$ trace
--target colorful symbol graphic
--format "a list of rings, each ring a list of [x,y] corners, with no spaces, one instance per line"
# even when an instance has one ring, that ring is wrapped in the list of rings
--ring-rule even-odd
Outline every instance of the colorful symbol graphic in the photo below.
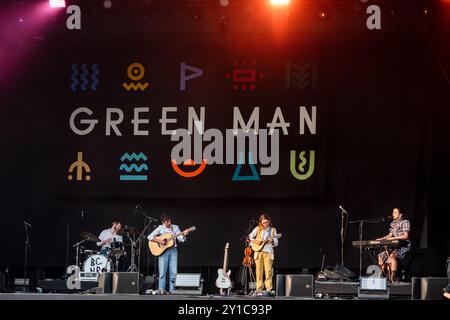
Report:
[[[237,90],[240,89],[245,91],[246,89],[255,90],[256,86],[256,82],[258,78],[260,79],[264,78],[264,74],[262,72],[258,72],[255,67],[257,62],[253,61],[252,60],[249,64],[246,60],[241,63],[237,62],[233,62],[234,68],[232,73],[225,73],[225,78],[231,78],[233,83],[233,90]],[[241,66],[239,69],[239,64]]]
[[[75,92],[79,90],[84,91],[88,91],[89,80],[88,76],[89,72],[88,64],[86,63],[81,64],[80,69],[81,67],[81,73],[79,70],[79,65],[75,63],[71,65],[71,74],[70,79],[72,80],[71,85],[71,91]],[[98,68],[98,63],[93,63],[91,66],[91,78],[90,76],[91,83],[89,87],[92,91],[97,91],[97,89],[99,82],[98,76],[100,72]],[[78,75],[80,78],[79,80]],[[80,83],[81,80],[81,85]]]
[[[145,162],[149,159],[142,152],[138,154],[134,153],[131,154],[125,153],[121,156],[120,161],[122,162],[119,168],[119,171],[124,171],[128,174],[120,174],[120,181],[147,181],[148,176],[140,173],[143,171],[149,171],[148,167],[146,163],[139,164],[140,159]],[[134,162],[129,165],[126,164],[125,161]],[[132,174],[134,170],[137,174]]]
[[[181,170],[174,159],[172,159],[171,162],[173,170],[179,175],[186,178],[192,178],[199,175],[203,172],[206,167],[207,161],[207,159],[203,159],[202,162],[198,168],[193,171],[188,172]],[[192,159],[187,159],[189,160],[184,161],[183,165],[189,167],[193,167],[197,165]]]
[[[249,164],[252,175],[243,176],[239,176],[242,169],[242,166],[244,162],[244,154],[243,152],[239,152],[239,161],[232,178],[232,181],[259,181],[260,179],[255,166],[253,163],[252,158],[252,152],[248,153],[249,160]]]
[[[183,62],[180,65],[180,91],[185,91],[186,89],[186,82],[193,79],[200,77],[203,75],[203,70],[186,64],[187,63]],[[187,71],[191,71],[191,74],[187,75]]]
[[[298,169],[301,173],[297,172],[295,164],[296,164],[296,151],[291,149],[290,154],[290,169],[291,173],[294,177],[295,178],[299,180],[305,180],[307,179],[313,174],[315,166],[315,152],[314,150],[310,150],[309,159],[309,167],[307,172],[305,174],[305,167],[308,163],[308,161],[305,156],[306,152],[307,151],[301,151],[299,154],[299,158],[301,161],[298,166]]]
[[[302,66],[297,64],[291,63],[289,60],[286,64],[286,89],[287,91],[291,90],[291,87],[295,87],[299,90],[303,90],[309,86],[312,90],[317,90],[317,62],[309,63]]]
[[[89,166],[86,162],[83,161],[83,152],[77,152],[77,160],[71,164],[68,171],[69,171],[68,180],[71,181],[73,180],[73,176],[72,174],[75,168],[76,168],[76,180],[78,181],[82,181],[83,179],[82,175],[83,171],[83,168],[86,173],[85,179],[86,181],[90,181],[91,179],[91,175],[90,177],[91,170]]]
[[[142,64],[138,63],[133,63],[131,64],[130,64],[127,70],[127,74],[129,79],[133,81],[138,81],[142,79],[144,77],[145,73],[145,69]],[[130,82],[128,85],[125,81],[122,85],[129,92],[131,88],[135,91],[139,90],[143,91],[149,86],[149,82],[140,83],[142,82]]]

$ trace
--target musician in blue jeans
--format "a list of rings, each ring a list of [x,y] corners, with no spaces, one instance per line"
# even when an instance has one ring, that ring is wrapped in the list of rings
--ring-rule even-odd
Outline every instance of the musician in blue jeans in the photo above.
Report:
[[[166,251],[158,257],[158,266],[159,274],[158,289],[162,292],[166,292],[166,283],[167,269],[169,269],[170,282],[169,283],[169,292],[173,292],[174,283],[177,272],[178,253],[177,250],[177,240],[183,243],[186,239],[187,231],[181,232],[179,226],[172,224],[171,219],[168,215],[163,214],[160,218],[163,223],[159,226],[147,237],[149,241],[157,242],[163,245],[167,242],[164,240],[158,239],[158,236],[168,233],[174,237],[174,246]]]

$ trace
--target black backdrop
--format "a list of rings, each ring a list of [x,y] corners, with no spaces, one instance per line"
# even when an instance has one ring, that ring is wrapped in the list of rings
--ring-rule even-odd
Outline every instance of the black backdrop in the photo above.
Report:
[[[308,53],[327,67],[318,100],[287,97],[283,101],[291,107],[313,103],[326,110],[326,124],[320,130],[323,140],[323,191],[313,195],[298,197],[268,194],[270,189],[248,194],[228,189],[219,198],[190,190],[180,196],[176,192],[152,195],[110,192],[110,181],[105,181],[91,194],[69,194],[60,180],[66,173],[68,162],[63,163],[60,157],[71,158],[81,143],[87,145],[92,142],[71,136],[68,130],[68,116],[76,105],[67,92],[68,75],[60,75],[76,57],[81,61],[91,53],[97,59],[108,50],[110,61],[123,59],[119,51],[129,47],[139,49],[142,42],[158,45],[169,51],[187,44],[190,55],[205,56],[205,45],[220,43],[241,52],[240,42],[207,37],[197,33],[195,44],[178,35],[151,36],[127,38],[89,35],[83,37],[54,35],[36,47],[4,45],[10,55],[23,59],[22,73],[15,73],[7,84],[3,83],[1,106],[2,171],[1,176],[2,204],[0,220],[3,226],[0,265],[21,265],[23,260],[23,220],[32,223],[30,264],[36,266],[61,266],[65,265],[66,235],[66,222],[83,211],[85,219],[77,218],[71,224],[71,245],[80,238],[76,235],[82,230],[97,233],[108,226],[111,219],[116,216],[128,225],[142,226],[143,218],[135,212],[136,204],[142,206],[149,215],[156,217],[162,212],[169,213],[180,227],[196,225],[198,229],[180,251],[180,266],[213,266],[221,264],[224,242],[231,242],[231,265],[239,265],[243,247],[240,238],[247,228],[248,222],[262,212],[271,214],[275,225],[283,235],[277,254],[277,267],[320,267],[320,247],[326,252],[326,265],[339,261],[340,204],[350,212],[350,220],[388,216],[394,206],[403,206],[412,224],[412,239],[415,247],[426,246],[431,256],[429,272],[440,273],[439,264],[449,252],[447,205],[449,172],[448,167],[448,86],[427,35],[419,30],[400,32],[395,30],[373,34],[362,31],[355,33],[331,32],[316,38],[301,34],[290,34],[290,40],[294,47],[316,48]],[[358,251],[350,247],[350,242],[357,239],[356,225],[349,225],[345,250],[345,264],[354,268],[358,266]],[[277,50],[272,50],[273,40],[269,38],[245,44],[267,59],[277,57]],[[117,141],[98,135],[91,146],[101,159]],[[93,104],[101,110],[116,102],[114,92],[101,92]],[[387,233],[387,223],[365,226],[363,238],[372,238]],[[284,92],[266,89],[255,101],[277,101]],[[212,101],[226,100],[227,117],[231,117],[232,98],[217,96]],[[3,60],[2,72],[13,74],[14,67]],[[253,108],[255,100],[241,99],[239,106]],[[128,136],[123,139],[139,146],[143,140]],[[205,58],[208,63],[217,67],[216,61],[222,58]],[[221,111],[216,110],[210,114],[220,121]],[[160,108],[166,102],[161,97],[154,105]],[[155,120],[150,122],[158,132],[160,128]],[[137,106],[145,106],[146,100],[138,100]],[[179,61],[174,58],[172,67],[177,68]],[[162,189],[167,189],[164,181],[159,181]],[[299,116],[286,120],[296,123]],[[202,100],[192,94],[191,101]],[[219,77],[213,87],[224,81]],[[126,62],[121,61],[124,70]]]

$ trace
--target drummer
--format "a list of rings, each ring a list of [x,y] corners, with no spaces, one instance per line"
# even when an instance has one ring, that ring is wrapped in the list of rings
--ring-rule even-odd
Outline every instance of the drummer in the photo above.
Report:
[[[106,256],[108,256],[111,251],[111,243],[114,242],[118,243],[123,244],[123,240],[122,236],[118,234],[120,229],[121,229],[122,225],[120,221],[116,219],[112,220],[112,224],[111,228],[106,229],[101,232],[98,238],[99,238],[100,242],[97,242],[97,246],[101,246],[100,254]]]

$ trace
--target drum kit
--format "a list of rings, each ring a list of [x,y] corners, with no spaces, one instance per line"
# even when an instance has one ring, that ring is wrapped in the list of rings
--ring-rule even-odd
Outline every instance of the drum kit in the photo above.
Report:
[[[72,247],[76,247],[76,265],[80,267],[79,260],[81,254],[83,261],[82,267],[84,272],[101,273],[105,272],[118,271],[119,264],[119,260],[121,257],[126,256],[126,252],[124,243],[120,241],[112,241],[109,248],[104,249],[100,251],[92,250],[86,250],[80,245],[86,241],[91,242],[100,242],[101,240],[93,234],[82,231],[79,236],[83,239]],[[130,270],[130,268],[135,269],[134,260],[135,248],[135,242],[131,238],[136,232],[133,227],[126,227],[121,229],[116,233],[119,235],[127,235],[131,242],[132,248],[131,256],[132,264],[129,269],[129,271],[136,271],[134,270]]]

